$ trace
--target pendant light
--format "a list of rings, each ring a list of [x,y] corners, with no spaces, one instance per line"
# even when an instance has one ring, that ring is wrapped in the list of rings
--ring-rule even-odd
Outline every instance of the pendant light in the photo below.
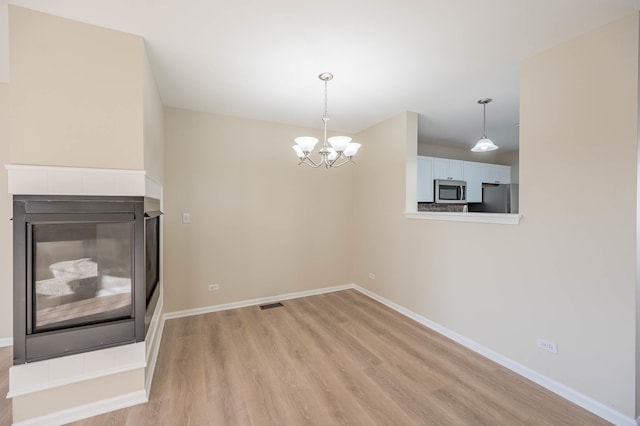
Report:
[[[477,101],[478,103],[483,105],[483,136],[475,145],[471,150],[473,152],[483,152],[497,150],[498,146],[493,143],[493,141],[486,136],[486,104],[490,103],[493,100],[490,98],[484,98]]]

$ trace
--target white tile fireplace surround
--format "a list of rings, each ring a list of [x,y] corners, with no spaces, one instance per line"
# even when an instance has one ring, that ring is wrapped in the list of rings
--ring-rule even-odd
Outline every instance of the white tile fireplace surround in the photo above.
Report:
[[[8,398],[13,398],[14,425],[60,424],[147,401],[162,332],[161,316],[163,301],[160,295],[145,341],[141,342],[24,364],[11,367]],[[6,168],[8,173],[8,192],[13,195],[72,195],[95,196],[142,196],[162,200],[162,186],[142,170],[104,169],[8,164]],[[40,410],[31,409],[36,402],[42,402]],[[102,389],[92,396],[86,389]]]
[[[160,184],[146,175],[145,170],[104,169],[49,166],[19,165],[5,165],[8,172],[8,189],[10,194],[17,195],[85,195],[108,196],[145,196],[160,199],[162,188]]]

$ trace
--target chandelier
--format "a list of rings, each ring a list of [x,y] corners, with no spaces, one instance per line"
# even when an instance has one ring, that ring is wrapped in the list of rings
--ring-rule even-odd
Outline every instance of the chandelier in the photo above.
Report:
[[[473,152],[483,152],[497,150],[498,146],[493,143],[493,141],[486,136],[486,104],[490,103],[493,100],[490,98],[484,98],[477,101],[478,103],[483,105],[483,136],[475,145],[471,150]]]
[[[296,153],[300,161],[297,165],[305,164],[311,167],[316,168],[323,165],[327,168],[334,167],[339,167],[347,163],[353,162],[352,159],[357,153],[362,144],[352,142],[352,138],[345,136],[335,136],[327,139],[327,126],[329,119],[327,108],[327,89],[328,81],[334,78],[332,73],[321,73],[318,78],[324,82],[324,113],[322,117],[323,127],[324,133],[322,146],[318,152],[320,158],[314,161],[310,156],[319,139],[309,136],[303,136],[295,138],[296,145],[292,147]]]

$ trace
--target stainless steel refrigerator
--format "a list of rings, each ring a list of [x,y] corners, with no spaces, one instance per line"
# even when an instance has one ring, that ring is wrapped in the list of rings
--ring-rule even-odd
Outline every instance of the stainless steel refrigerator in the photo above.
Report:
[[[518,213],[519,195],[519,186],[516,184],[483,184],[482,193],[482,204],[476,204],[472,209],[470,204],[469,211],[492,213]]]

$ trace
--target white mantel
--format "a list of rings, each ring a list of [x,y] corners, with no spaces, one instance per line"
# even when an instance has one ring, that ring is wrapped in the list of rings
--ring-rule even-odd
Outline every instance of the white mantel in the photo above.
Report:
[[[146,174],[144,170],[109,169],[49,166],[25,165],[7,164],[6,168],[8,173],[8,190],[9,194],[32,195],[84,195],[107,196],[144,196],[161,199],[161,185]]]

